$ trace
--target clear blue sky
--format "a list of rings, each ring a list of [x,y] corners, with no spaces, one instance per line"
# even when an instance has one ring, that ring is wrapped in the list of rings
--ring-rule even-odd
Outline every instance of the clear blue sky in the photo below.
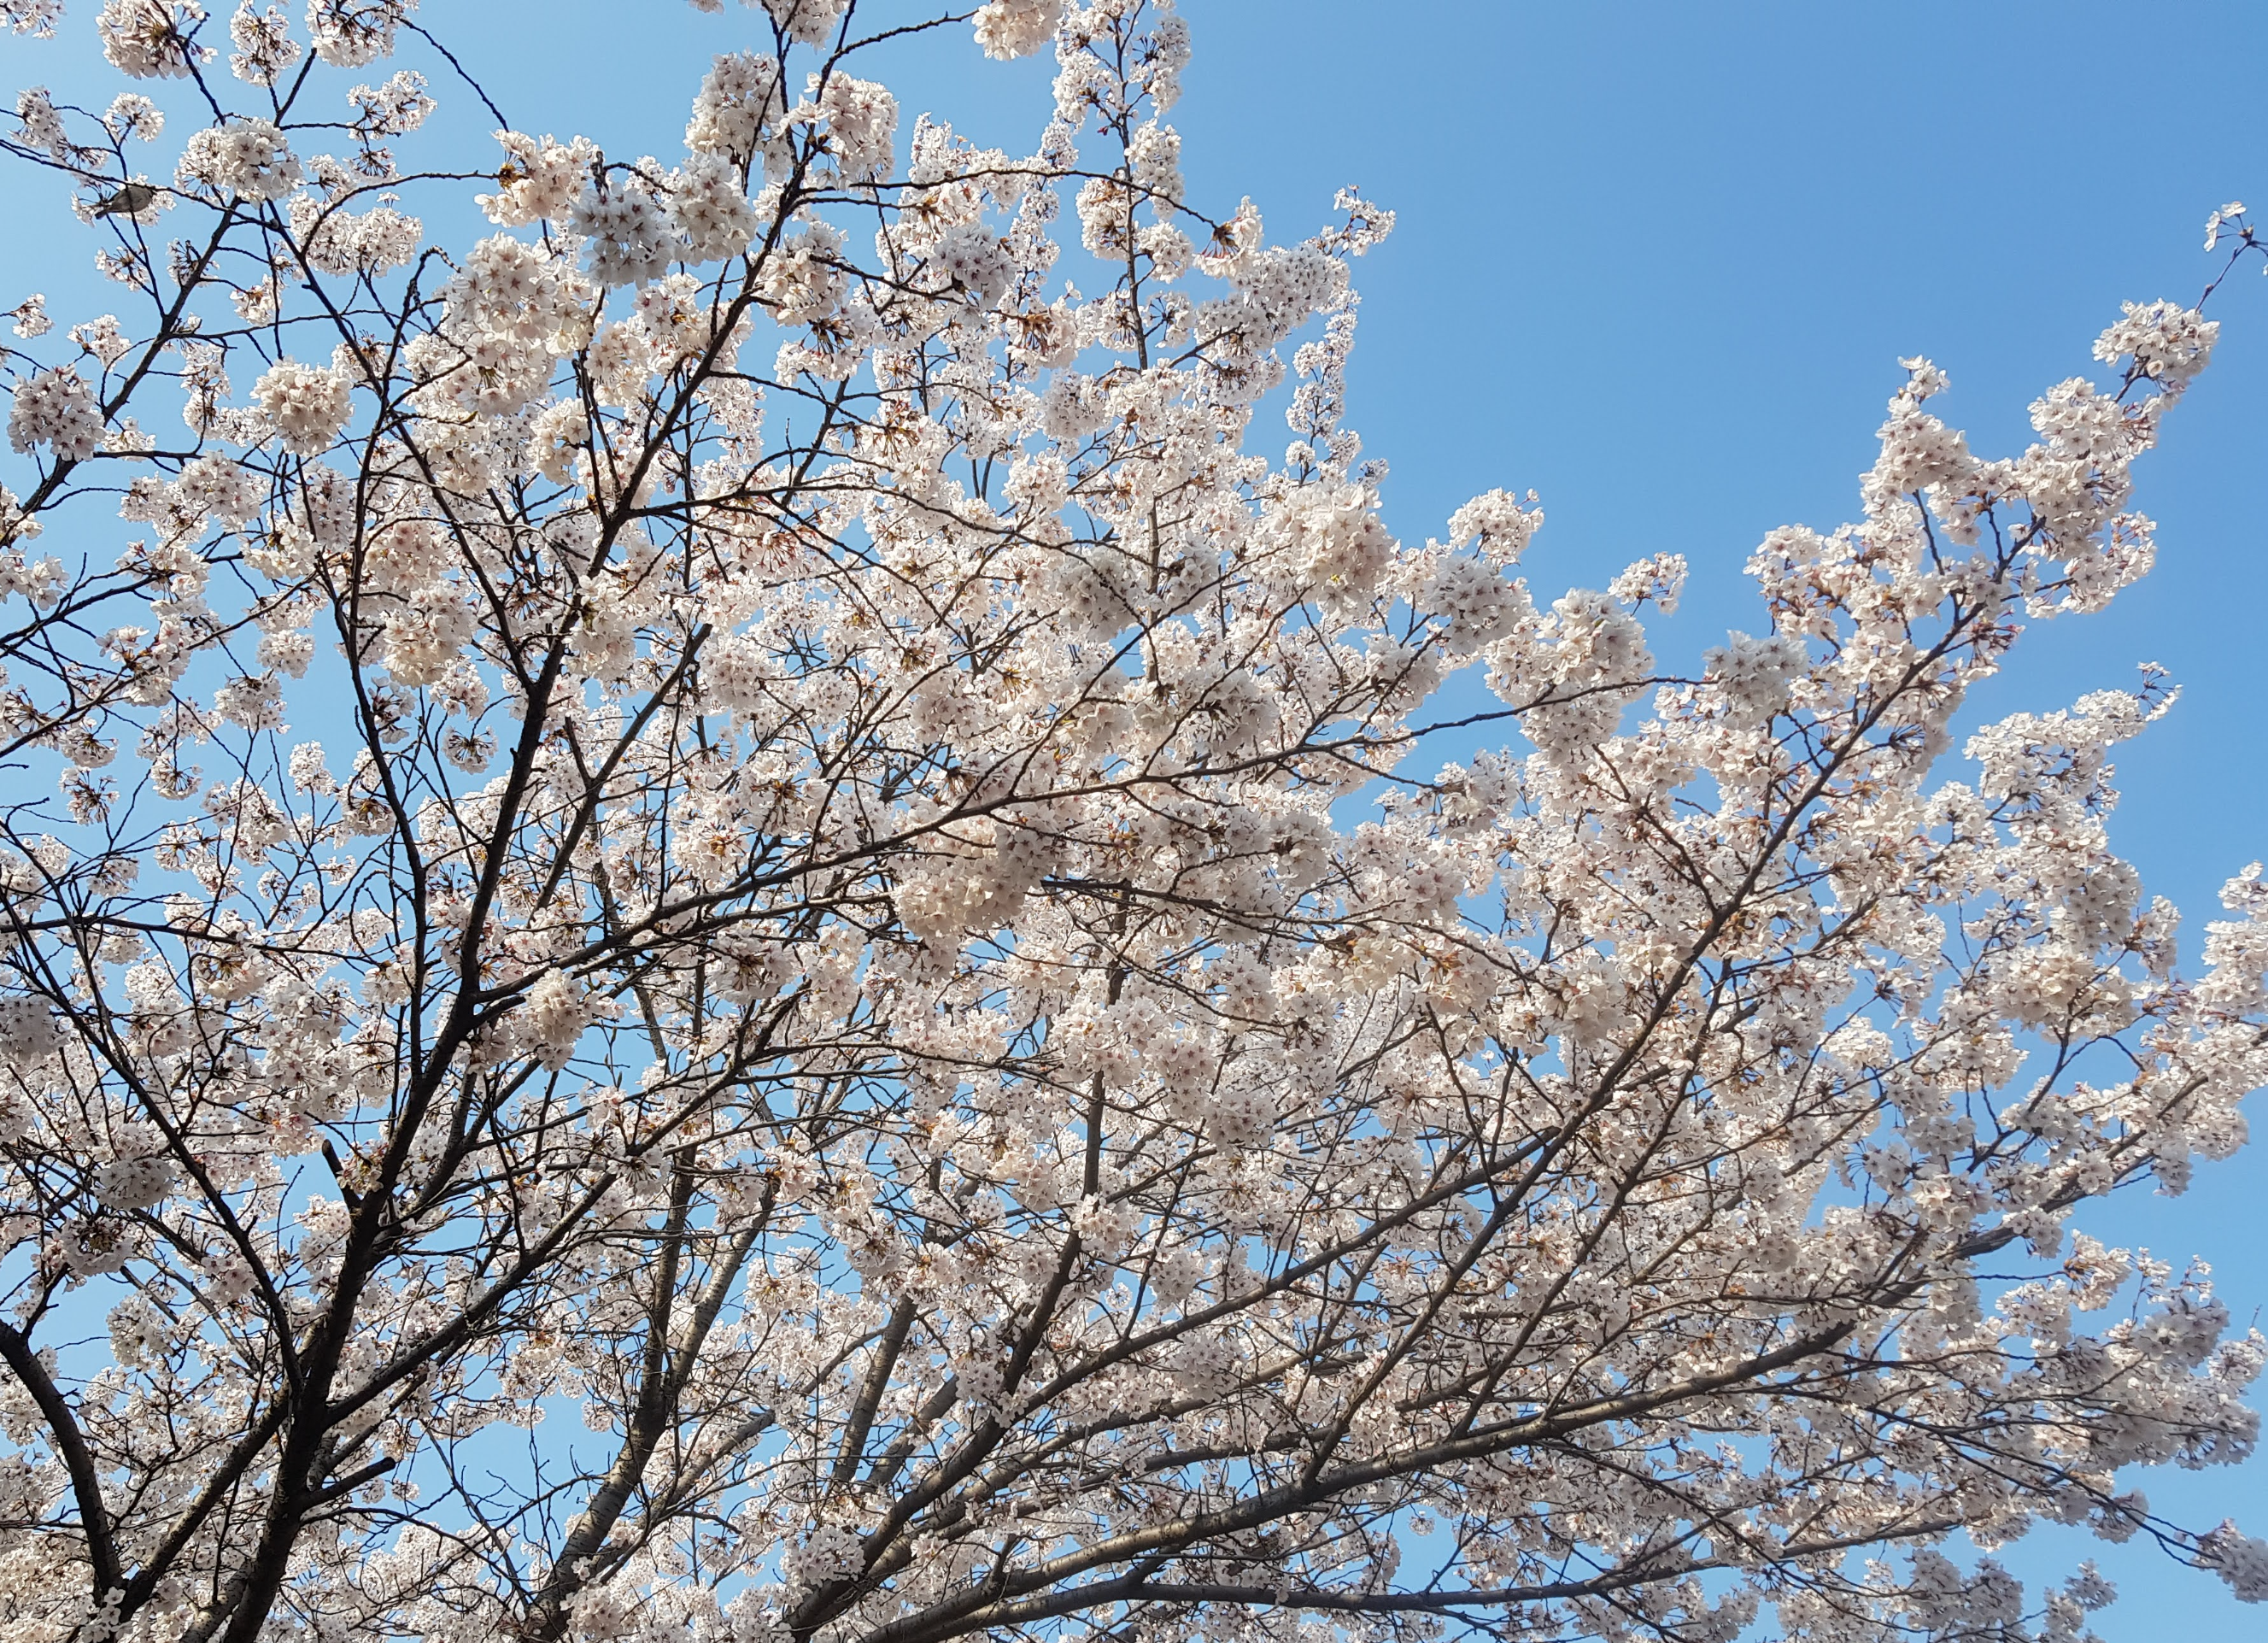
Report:
[[[2048,384],[2092,369],[2088,345],[2124,298],[2193,298],[2208,276],[2202,220],[2231,197],[2268,208],[2268,4],[1524,4],[1468,0],[1182,0],[1198,52],[1174,118],[1197,202],[1221,215],[1248,194],[1282,240],[1321,226],[1336,186],[1352,181],[1401,216],[1395,238],[1357,268],[1366,297],[1349,419],[1393,470],[1384,495],[1396,532],[1422,538],[1472,493],[1497,484],[1541,491],[1550,520],[1526,567],[1541,593],[1602,580],[1642,553],[1682,551],[1695,572],[1683,611],[1654,630],[1664,657],[1689,659],[1730,626],[1759,625],[1740,565],[1769,527],[1847,519],[1901,354],[1928,353],[1953,375],[1946,411],[1988,455],[2021,448],[2027,403]],[[2185,910],[2192,955],[2221,879],[2268,851],[2262,500],[2268,480],[2268,280],[2249,273],[2216,298],[2221,350],[2139,472],[2138,505],[2160,522],[2160,568],[2106,615],[2036,628],[1970,718],[2056,707],[2161,660],[2185,689],[2176,711],[2122,754],[2114,844]],[[615,153],[675,152],[689,98],[710,54],[755,40],[749,15],[700,16],[674,0],[430,0],[420,18],[454,44],[521,129],[587,132]],[[2199,1172],[2182,1200],[2139,1197],[2092,1215],[2092,1230],[2176,1261],[2206,1256],[2240,1321],[2268,1304],[2268,1146]],[[2109,1640],[2268,1635],[2268,1617],[2138,1544],[2119,1548],[2039,1532],[2004,1555],[2029,1579],[2094,1554],[2124,1595],[2095,1627]],[[957,30],[886,72],[910,117],[931,107],[980,141],[1024,151],[1046,118],[1048,63],[986,65]],[[2141,1477],[2154,1504],[2199,1526],[2229,1514],[2268,1534],[2268,1461],[2246,1470]],[[70,45],[0,44],[7,82],[79,86],[94,0],[73,0]],[[86,290],[43,243],[0,246],[0,291],[32,288]],[[486,130],[467,97],[437,83],[446,119]]]

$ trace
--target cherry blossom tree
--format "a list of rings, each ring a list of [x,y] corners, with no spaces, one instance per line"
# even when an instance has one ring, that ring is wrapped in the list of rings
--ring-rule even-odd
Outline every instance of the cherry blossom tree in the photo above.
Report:
[[[2185,974],[2172,908],[2109,848],[2113,750],[2166,706],[2163,680],[1973,728],[1962,704],[2033,623],[2099,610],[2151,564],[2128,471],[2213,349],[2216,323],[2175,302],[2132,306],[2031,409],[2036,443],[1988,460],[1930,411],[1942,373],[1907,360],[1851,526],[1776,530],[1753,554],[1758,617],[1683,673],[1655,662],[1640,622],[1685,579],[1674,554],[1549,600],[1515,574],[1543,516],[1533,497],[1488,490],[1421,545],[1395,540],[1341,402],[1357,311],[1348,269],[1393,223],[1355,194],[1295,244],[1186,194],[1169,113],[1189,44],[1167,0],[999,0],[929,18],[857,0],[762,0],[732,53],[688,68],[683,154],[626,162],[589,140],[499,130],[492,152],[427,155],[434,96],[482,93],[404,0],[205,13],[188,0],[107,0],[92,23],[125,89],[99,113],[24,91],[5,144],[25,190],[63,178],[120,308],[55,334],[40,298],[15,307],[1,525],[0,1639],[791,1639],[1570,1638],[2078,1639],[2110,1588],[2091,1569],[2029,1595],[1985,1553],[2042,1520],[2146,1538],[2262,1599],[2268,1542],[2154,1514],[2132,1470],[2242,1458],[2264,1347],[2190,1274],[2089,1237],[2089,1202],[2238,1147],[2241,1097],[2268,1079],[2268,885],[2245,869]],[[1055,113],[1028,155],[980,149],[861,75],[878,42],[968,28],[994,57],[1056,53]],[[1279,464],[1244,445],[1285,404],[1297,439]],[[470,216],[487,224],[445,247],[410,210]],[[2235,206],[2213,219],[2233,262],[2259,247]],[[4,0],[19,33],[55,27],[53,0]],[[1440,763],[1445,733],[1512,748]]]

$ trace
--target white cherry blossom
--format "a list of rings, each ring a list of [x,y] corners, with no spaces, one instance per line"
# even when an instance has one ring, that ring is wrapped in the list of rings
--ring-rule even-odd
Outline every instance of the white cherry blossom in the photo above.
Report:
[[[1425,542],[1396,537],[1348,411],[1359,260],[1394,218],[1350,188],[1312,234],[1190,188],[1201,170],[1170,123],[1191,36],[1164,0],[999,0],[938,14],[968,63],[1054,50],[1055,85],[1027,151],[986,149],[871,77],[931,33],[888,37],[850,0],[757,0],[728,52],[683,66],[684,151],[625,160],[608,132],[453,137],[447,10],[387,0],[239,6],[225,27],[184,0],[109,0],[79,26],[133,85],[97,115],[26,91],[15,161],[63,171],[114,296],[55,329],[39,297],[14,307],[0,539],[0,760],[26,780],[0,817],[0,1641],[760,1643],[1518,1638],[2076,1639],[2113,1594],[2093,1566],[2029,1590],[1993,1555],[2035,1521],[2153,1541],[2249,1602],[2268,1597],[2264,1542],[2153,1511],[2145,1471],[2242,1459],[2267,1345],[2189,1270],[2099,1240],[2098,1199],[2235,1153],[2268,1065],[2268,883],[2239,870],[2186,966],[2177,912],[2117,853],[2116,754],[2169,707],[2165,675],[1980,726],[1966,705],[2041,619],[2084,620],[2148,571],[2158,543],[2132,483],[2224,322],[2175,300],[2129,305],[2031,405],[2029,444],[1997,453],[1947,422],[1944,372],[1883,361],[1887,411],[1849,523],[1787,524],[1753,548],[1756,612],[1697,658],[1656,654],[1695,543],[1646,542],[1602,590],[1542,584],[1542,500],[1494,473]],[[2207,227],[2220,273],[2263,249],[2235,203]],[[173,191],[127,174],[127,141],[180,141]],[[14,0],[0,14],[37,35],[55,8]]]

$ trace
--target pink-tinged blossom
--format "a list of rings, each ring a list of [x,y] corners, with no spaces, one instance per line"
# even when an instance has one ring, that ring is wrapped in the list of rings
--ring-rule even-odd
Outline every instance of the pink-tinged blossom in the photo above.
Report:
[[[137,78],[187,77],[210,53],[189,38],[196,26],[205,21],[206,12],[193,0],[105,0],[95,23],[107,60],[122,73]]]
[[[1049,42],[1062,17],[1064,0],[989,0],[976,10],[973,20],[976,40],[989,57],[1012,59],[1031,55]]]
[[[99,442],[103,427],[100,409],[89,386],[74,367],[63,366],[35,373],[16,386],[10,410],[9,431],[11,449],[28,453],[43,446],[49,446],[59,460],[76,461],[91,457]]]
[[[190,136],[176,170],[176,187],[187,189],[202,187],[254,203],[283,199],[300,185],[303,175],[300,161],[291,151],[286,136],[269,121],[252,119],[202,130]]]
[[[350,385],[340,372],[284,360],[269,368],[254,385],[254,396],[276,429],[286,449],[299,454],[318,454],[335,440],[348,421],[351,408]]]

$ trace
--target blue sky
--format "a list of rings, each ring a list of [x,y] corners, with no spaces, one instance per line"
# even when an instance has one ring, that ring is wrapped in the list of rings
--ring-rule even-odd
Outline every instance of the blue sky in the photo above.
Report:
[[[2051,382],[2091,371],[2088,344],[2124,299],[2194,298],[2214,265],[2198,249],[2205,214],[2232,197],[2268,208],[2268,6],[2252,4],[1532,4],[1476,0],[1182,0],[1198,52],[1174,119],[1196,202],[1219,216],[1251,195],[1279,240],[1313,232],[1344,182],[1400,213],[1395,237],[1357,267],[1365,298],[1348,418],[1390,468],[1388,519],[1405,537],[1436,533],[1458,503],[1492,485],[1538,490],[1550,519],[1525,567],[1545,598],[1660,549],[1688,555],[1694,576],[1680,615],[1654,628],[1657,652],[1675,664],[1760,615],[1739,567],[1768,528],[1846,519],[1902,354],[1927,353],[1953,376],[1944,411],[1985,455],[2021,448],[2027,403]],[[2221,879],[2268,851],[2262,497],[2268,466],[2268,281],[2249,271],[2216,298],[2220,352],[2138,471],[2138,505],[2159,522],[2160,567],[2105,615],[2035,628],[1971,718],[2057,707],[2160,660],[2184,688],[2180,705],[2122,755],[2114,844],[2185,910],[2192,955]],[[748,15],[701,16],[675,0],[431,0],[424,11],[521,129],[587,132],[615,153],[675,151],[688,101],[711,53],[755,41]],[[2205,1255],[2240,1321],[2268,1304],[2268,1149],[2200,1170],[2182,1200],[2139,1197],[2094,1213],[2089,1228],[2176,1262]],[[2120,1548],[2039,1533],[2004,1555],[2035,1579],[2094,1554],[2125,1598],[2095,1623],[2110,1643],[2139,1643],[2179,1624],[2210,1636],[2257,1635],[2263,1616],[2139,1544]],[[957,29],[886,71],[907,115],[932,107],[981,142],[1027,151],[1047,115],[1048,63],[987,65]],[[2242,1470],[2143,1477],[2154,1504],[2198,1526],[2230,1515],[2268,1533],[2268,1461]],[[48,287],[64,323],[84,316],[81,241],[0,245],[0,292]],[[69,43],[0,42],[8,82],[84,86],[92,0],[73,0]],[[438,79],[446,120],[471,137],[491,122]],[[1261,449],[1289,436],[1263,424]]]

